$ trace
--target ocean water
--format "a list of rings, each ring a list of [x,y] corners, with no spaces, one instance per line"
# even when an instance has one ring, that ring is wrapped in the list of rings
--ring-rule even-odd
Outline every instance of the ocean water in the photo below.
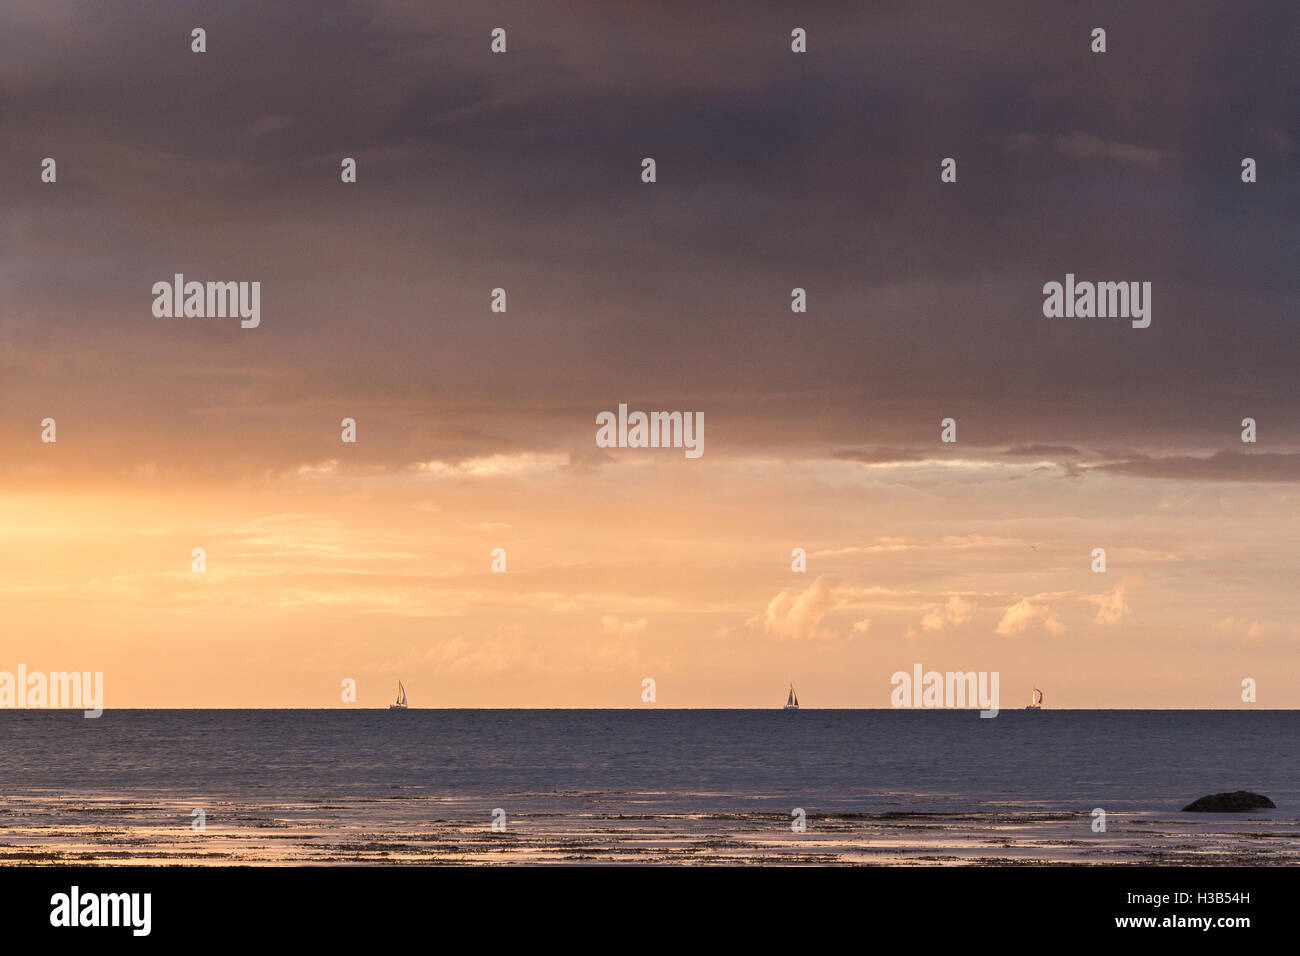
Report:
[[[1298,862],[1300,854],[1300,711],[1005,711],[992,720],[971,711],[764,710],[116,710],[90,721],[74,711],[0,711],[0,861],[201,862],[502,862],[546,861],[835,862]],[[1204,794],[1241,788],[1267,794],[1279,809],[1249,814],[1178,814],[1179,808]],[[1106,832],[1093,828],[1098,807],[1106,811]],[[504,833],[491,830],[493,810],[506,821]],[[191,826],[195,808],[204,811],[204,831]],[[807,830],[791,829],[801,810]]]

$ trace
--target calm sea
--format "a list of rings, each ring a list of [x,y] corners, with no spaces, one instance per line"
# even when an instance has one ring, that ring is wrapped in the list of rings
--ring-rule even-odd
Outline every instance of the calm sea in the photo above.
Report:
[[[0,711],[0,779],[6,793],[56,792],[66,796],[132,792],[269,800],[310,800],[329,795],[388,797],[396,791],[461,798],[516,799],[516,807],[562,795],[634,795],[664,808],[751,810],[803,806],[810,811],[959,811],[1005,805],[1040,808],[1169,811],[1212,791],[1248,789],[1272,796],[1281,818],[1300,814],[1300,711],[1004,711],[996,719],[980,719],[975,711],[805,710],[794,713],[771,710],[111,710],[96,720],[60,711]]]

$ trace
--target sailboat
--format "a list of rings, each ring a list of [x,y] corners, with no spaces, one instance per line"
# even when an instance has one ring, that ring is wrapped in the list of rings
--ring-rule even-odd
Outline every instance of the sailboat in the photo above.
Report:
[[[799,710],[799,705],[797,695],[791,683],[790,689],[786,703],[784,707],[785,710]]]
[[[389,705],[389,710],[408,709],[407,698],[405,690],[400,680],[398,682],[398,694],[396,702]]]
[[[1035,688],[1031,698],[1031,704],[1026,707],[1026,710],[1040,710],[1043,698],[1043,694],[1041,690]]]

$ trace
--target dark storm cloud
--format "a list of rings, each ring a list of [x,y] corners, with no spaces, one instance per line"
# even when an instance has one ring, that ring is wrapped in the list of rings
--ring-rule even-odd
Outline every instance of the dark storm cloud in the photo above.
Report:
[[[844,450],[832,452],[831,457],[838,460],[845,460],[868,464],[877,464],[915,462],[923,460],[923,456],[917,452],[898,449],[880,447],[868,450]]]
[[[871,447],[934,440],[940,416],[958,417],[964,441],[1020,447],[1078,442],[1217,447],[1244,414],[1259,418],[1273,441],[1297,440],[1296,223],[1297,12],[1293,5],[1105,5],[829,4],[794,12],[785,4],[572,3],[500,6],[405,3],[65,4],[18,0],[2,12],[3,166],[4,400],[33,415],[57,396],[138,434],[210,426],[216,445],[237,430],[252,459],[291,462],[315,451],[298,429],[302,420],[359,410],[382,422],[363,452],[389,462],[539,446],[568,448],[597,409],[625,399],[708,410],[715,449],[828,442]],[[200,278],[259,278],[265,287],[264,325],[255,332],[150,318],[148,286],[178,270]],[[1041,286],[1065,276],[1153,282],[1153,326],[1135,331],[1125,321],[1044,319]],[[57,188],[39,184],[37,162],[51,154],[61,163]],[[488,290],[507,287],[511,311],[489,314]],[[358,158],[359,183],[338,183],[340,157]],[[493,26],[508,28],[510,53],[487,53]],[[808,28],[810,53],[790,54],[789,29]],[[1108,28],[1110,53],[1089,54],[1088,32]],[[1260,161],[1260,183],[1239,182],[1241,156]],[[958,184],[939,183],[939,159],[958,158]],[[659,161],[659,183],[639,183],[641,157]],[[209,53],[189,53],[189,30],[206,27]],[[792,287],[808,289],[809,313],[789,312]]]
[[[1097,470],[1141,477],[1206,481],[1263,482],[1300,482],[1300,453],[1243,453],[1224,450],[1206,457],[1191,456],[1141,457],[1130,460],[1097,465],[1085,470]]]

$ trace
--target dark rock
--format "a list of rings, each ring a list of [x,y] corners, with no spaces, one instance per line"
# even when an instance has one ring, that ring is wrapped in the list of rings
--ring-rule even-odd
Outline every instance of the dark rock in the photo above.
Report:
[[[1204,796],[1181,809],[1185,812],[1243,812],[1256,809],[1277,808],[1272,800],[1262,795],[1242,790]]]

